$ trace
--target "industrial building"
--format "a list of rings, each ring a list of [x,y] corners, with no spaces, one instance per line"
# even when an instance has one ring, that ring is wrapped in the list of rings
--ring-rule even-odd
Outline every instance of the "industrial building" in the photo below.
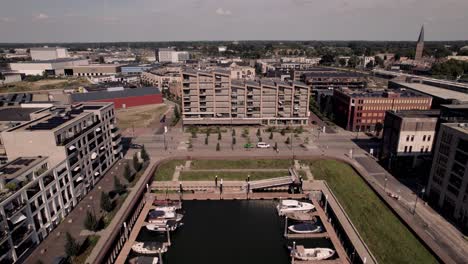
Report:
[[[144,105],[153,104],[159,104],[163,103],[162,95],[159,89],[155,87],[144,87],[140,88],[123,89],[125,88],[112,90],[94,91],[82,93],[75,93],[71,94],[71,101],[75,103],[82,102],[110,102],[114,103],[116,109],[125,108]]]
[[[66,59],[62,59],[48,60],[38,61],[18,62],[9,64],[11,70],[22,74],[29,75],[43,75],[44,73],[48,75],[65,75],[65,69],[69,69],[77,66],[81,66],[90,65],[87,59],[83,59],[64,58]]]
[[[121,69],[122,65],[116,64],[93,64],[89,65],[81,65],[65,68],[64,73],[65,75],[74,76],[98,76],[115,75],[121,72]]]
[[[25,256],[51,232],[92,188],[109,169],[121,156],[121,136],[115,122],[114,108],[112,103],[88,103],[69,106],[44,108],[45,115],[6,130],[1,133],[2,139],[10,162],[0,168],[0,261],[6,263],[19,262]]]
[[[467,168],[468,160],[468,123],[443,123],[440,128],[435,147],[433,163],[427,188],[427,199],[429,203],[441,212],[441,214],[448,218],[465,232],[468,232],[468,172]]]
[[[248,81],[238,80],[230,80],[230,71],[215,71],[211,72],[193,71],[183,71],[182,76],[182,111],[184,125],[230,124],[239,125],[306,125],[308,118],[308,108],[310,92],[308,87],[301,83],[293,82],[289,83],[276,80]]]
[[[58,47],[36,47],[34,48],[30,48],[30,55],[32,60],[35,61],[44,61],[61,59],[68,58],[70,57],[66,48]]]
[[[432,97],[416,92],[405,90],[367,90],[343,88],[334,90],[333,99],[333,107],[335,122],[344,128],[351,131],[376,131],[376,125],[378,130],[383,127],[383,123],[386,111],[391,110],[397,111],[402,110],[426,110],[431,108]]]

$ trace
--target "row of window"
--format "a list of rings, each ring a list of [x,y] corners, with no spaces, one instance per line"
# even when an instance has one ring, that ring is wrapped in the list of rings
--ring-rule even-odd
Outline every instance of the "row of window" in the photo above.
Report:
[[[413,146],[405,146],[404,149],[404,153],[412,153],[413,151]],[[429,151],[430,147],[428,146],[424,147],[421,147],[419,152],[422,153],[429,153]]]
[[[415,136],[413,135],[407,135],[406,138],[406,142],[414,142],[414,140]],[[425,141],[429,142],[431,139],[431,135],[423,135],[422,140],[423,142],[427,142]]]

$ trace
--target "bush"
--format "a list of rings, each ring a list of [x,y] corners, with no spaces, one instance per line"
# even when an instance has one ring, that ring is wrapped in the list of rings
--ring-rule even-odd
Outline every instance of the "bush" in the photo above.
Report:
[[[146,150],[144,145],[143,144],[141,151],[141,157],[144,161],[148,161],[149,159],[149,157]]]
[[[191,132],[191,137],[193,138],[197,138],[197,133],[194,131]]]
[[[259,129],[258,128],[256,133],[257,137],[260,137],[261,135],[261,130]]]
[[[236,135],[236,130],[234,129],[232,129],[232,136],[235,137]]]
[[[270,134],[269,139],[272,140],[274,136],[272,131],[271,133],[270,131]]]
[[[134,179],[134,175],[131,170],[129,164],[127,163],[124,168],[124,172],[123,175],[124,177],[129,183],[133,181]]]
[[[133,156],[133,166],[136,171],[139,171],[141,167],[141,165],[138,158],[138,154],[136,152]]]
[[[236,139],[234,136],[232,139],[232,145],[235,145],[236,143]]]
[[[18,187],[16,183],[12,182],[10,182],[5,185],[5,186],[8,190],[12,191],[16,191],[17,187]]]
[[[120,194],[126,191],[126,186],[122,184],[121,183],[117,176],[114,176],[114,189],[116,193]],[[129,180],[129,182],[131,182],[130,180],[133,180],[134,177],[132,175],[131,178]]]
[[[106,192],[101,192],[101,198],[100,203],[101,209],[102,209],[107,212],[108,212],[112,211],[114,207],[112,202],[110,198],[108,193]]]
[[[209,141],[207,140],[209,139],[208,136],[206,136],[205,141],[205,145],[208,145]]]
[[[286,133],[286,130],[283,128],[283,130],[282,128],[280,132],[281,134],[283,137]]]
[[[288,136],[285,142],[285,144],[289,144],[288,145],[292,142],[290,142],[290,138]]]
[[[216,151],[220,151],[220,146],[219,141],[216,146]]]
[[[218,140],[221,140],[222,138],[221,132],[218,132]]]
[[[279,143],[275,142],[274,149],[277,150],[278,150],[278,144]]]
[[[98,221],[96,217],[92,212],[88,211],[87,210],[86,217],[84,223],[84,227],[88,230],[93,231],[97,231],[99,227],[99,225]]]
[[[80,246],[78,242],[77,242],[75,238],[73,238],[69,232],[66,232],[66,242],[64,246],[65,248],[65,252],[67,256],[72,256],[70,257],[76,256],[79,254]]]

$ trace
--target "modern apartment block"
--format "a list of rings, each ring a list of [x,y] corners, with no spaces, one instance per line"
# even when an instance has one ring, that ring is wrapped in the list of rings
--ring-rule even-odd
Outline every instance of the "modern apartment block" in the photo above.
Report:
[[[468,230],[468,172],[467,168],[468,164],[468,123],[445,123],[441,125],[435,148],[433,163],[427,189],[428,200],[430,204],[439,209],[443,215],[452,220],[461,227],[465,234]]]
[[[409,171],[417,166],[422,164],[426,161],[430,161],[433,143],[436,136],[436,129],[440,112],[437,110],[409,110],[405,111],[386,111],[383,129],[383,143],[380,157],[388,167],[401,171]]]
[[[208,72],[196,71],[190,72],[185,70],[182,74],[182,100],[183,120],[185,125],[203,125],[210,124],[227,125],[231,124],[240,125],[306,125],[308,118],[308,108],[310,92],[309,87],[301,83],[294,82],[289,83],[273,80],[251,81],[230,79],[230,72],[218,71]]]
[[[333,104],[334,116],[337,124],[350,131],[374,131],[378,123],[383,127],[383,123],[386,111],[391,110],[426,110],[431,108],[432,97],[416,92],[396,89],[392,90],[368,90],[343,88],[334,90],[333,99]]]
[[[84,103],[72,106],[44,109],[48,114],[2,132],[2,139],[10,162],[0,168],[0,262],[10,263],[18,261],[30,249],[42,241],[93,187],[104,173],[121,157],[121,137],[115,123],[114,108],[112,103]]]
[[[173,48],[161,48],[157,50],[158,55],[157,57],[159,62],[170,62],[174,63],[178,62],[182,62],[190,59],[190,54],[186,51],[177,51]]]

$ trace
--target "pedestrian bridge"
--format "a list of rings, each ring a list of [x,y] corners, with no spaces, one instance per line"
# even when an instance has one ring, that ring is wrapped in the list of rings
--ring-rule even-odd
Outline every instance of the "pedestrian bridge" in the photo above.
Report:
[[[288,187],[295,184],[300,184],[301,180],[294,168],[290,168],[289,171],[289,176],[280,177],[261,180],[251,181],[243,185],[242,189],[245,190],[254,191],[252,190],[266,189],[279,187],[288,186]]]

